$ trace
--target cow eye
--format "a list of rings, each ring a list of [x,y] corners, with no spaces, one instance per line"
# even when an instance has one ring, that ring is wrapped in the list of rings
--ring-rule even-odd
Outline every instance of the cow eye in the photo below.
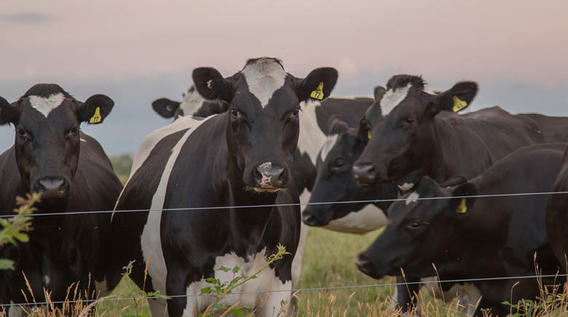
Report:
[[[335,159],[333,164],[334,164],[335,169],[336,168],[340,168],[344,166],[345,164],[345,162],[343,158],[339,157],[340,158]]]
[[[408,117],[405,119],[406,124],[407,123],[413,123],[414,122],[414,118]]]
[[[411,222],[407,225],[408,230],[409,229],[412,230],[416,230],[420,228],[421,228],[422,224],[421,222],[417,221],[413,221]]]
[[[30,141],[31,139],[31,134],[25,129],[22,127],[20,127],[17,129],[17,133],[18,137],[25,141]]]
[[[300,116],[299,115],[299,112],[302,110],[298,107],[296,108],[295,109],[295,110],[291,112],[291,116],[296,117]]]

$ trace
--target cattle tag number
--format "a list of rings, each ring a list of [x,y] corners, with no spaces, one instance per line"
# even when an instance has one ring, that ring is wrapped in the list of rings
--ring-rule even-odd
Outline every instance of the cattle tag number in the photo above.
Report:
[[[312,91],[310,95],[311,98],[319,100],[322,100],[324,96],[323,89],[323,82],[320,82],[315,90]]]
[[[456,212],[459,213],[463,214],[467,213],[467,209],[466,200],[465,198],[462,198],[459,205],[457,207]]]
[[[458,112],[467,107],[468,105],[466,101],[462,100],[458,97],[457,96],[453,96],[453,106],[452,111],[454,112]]]
[[[91,118],[90,117],[89,123],[92,124],[97,124],[101,122],[102,120],[102,118],[100,112],[100,107],[96,107],[95,112]]]

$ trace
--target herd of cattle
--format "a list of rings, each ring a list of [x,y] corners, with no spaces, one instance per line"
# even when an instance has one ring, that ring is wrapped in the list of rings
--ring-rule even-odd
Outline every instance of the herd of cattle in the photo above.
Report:
[[[214,68],[203,67],[193,70],[193,85],[179,102],[160,98],[151,105],[159,115],[176,120],[148,135],[139,147],[127,182],[122,186],[99,142],[80,131],[80,124],[101,124],[114,106],[112,99],[100,93],[80,102],[56,84],[37,84],[11,104],[0,96],[0,124],[14,124],[15,144],[0,156],[0,215],[11,215],[18,196],[37,191],[43,195],[33,219],[29,242],[1,247],[0,258],[13,259],[16,269],[0,271],[0,310],[16,317],[24,312],[16,305],[32,298],[41,303],[46,289],[53,301],[65,300],[70,285],[77,282],[82,294],[103,294],[117,286],[125,266],[132,262],[131,278],[141,289],[171,296],[148,300],[153,316],[196,316],[214,302],[214,297],[200,295],[210,277],[229,282],[234,275],[223,268],[239,266],[242,273],[251,274],[262,268],[281,243],[291,253],[233,292],[223,303],[253,306],[258,316],[275,316],[281,313],[296,313],[292,293],[299,280],[307,225],[356,234],[387,227],[357,260],[358,269],[371,277],[398,276],[399,281],[415,282],[435,276],[442,280],[473,279],[468,283],[442,284],[442,289],[458,297],[471,315],[488,308],[496,315],[506,315],[510,309],[502,302],[536,298],[540,293],[537,279],[477,280],[483,278],[560,274],[555,278],[543,278],[541,282],[552,289],[563,286],[568,242],[568,195],[542,193],[568,191],[568,118],[533,114],[511,114],[498,107],[460,114],[473,101],[478,89],[475,82],[460,82],[444,92],[430,92],[420,76],[394,75],[384,87],[375,87],[374,98],[328,99],[339,76],[334,68],[317,68],[301,79],[286,72],[278,59],[264,57],[248,60],[242,70],[226,78]],[[399,286],[393,302],[404,311],[413,308],[419,283]]]

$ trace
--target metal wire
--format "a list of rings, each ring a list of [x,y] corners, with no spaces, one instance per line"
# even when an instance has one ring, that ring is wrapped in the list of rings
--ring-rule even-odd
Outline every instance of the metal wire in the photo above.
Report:
[[[427,280],[414,282],[388,283],[373,284],[349,285],[303,288],[299,288],[288,290],[262,290],[243,292],[231,292],[230,295],[263,294],[287,292],[306,292],[317,291],[338,290],[370,288],[389,287],[415,285],[442,284],[455,284],[494,281],[536,279],[549,278],[568,277],[568,274],[550,274],[548,275],[529,275],[505,277],[472,278],[464,279],[434,280]],[[0,304],[0,307],[30,306],[39,305],[45,305],[82,302],[83,303],[91,303],[97,301],[120,301],[137,299],[156,299],[175,298],[188,297],[215,296],[210,294],[180,294],[176,295],[143,296],[133,297],[106,297],[99,299],[71,300],[61,301],[49,301],[29,303],[14,303]]]
[[[134,213],[155,211],[162,212],[187,211],[221,210],[234,209],[243,209],[260,208],[277,207],[312,206],[342,204],[362,204],[389,202],[404,202],[407,198],[395,198],[394,199],[360,200],[324,202],[300,203],[291,203],[248,205],[221,206],[188,207],[166,208],[153,210],[149,208],[143,209],[117,210],[98,210],[76,211],[53,212],[43,213],[32,213],[25,216],[30,217],[57,216],[78,215],[99,214],[112,213],[110,214],[125,213]],[[439,200],[469,198],[486,198],[509,197],[535,196],[550,195],[561,195],[568,194],[568,191],[549,191],[547,192],[506,193],[498,194],[486,194],[472,195],[450,196],[426,197],[420,197],[412,200],[416,201]],[[0,218],[11,218],[17,215],[0,215]]]

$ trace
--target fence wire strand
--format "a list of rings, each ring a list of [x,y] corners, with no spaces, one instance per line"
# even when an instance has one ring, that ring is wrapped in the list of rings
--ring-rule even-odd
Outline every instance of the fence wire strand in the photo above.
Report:
[[[550,274],[548,275],[531,275],[495,277],[459,279],[439,280],[424,280],[413,282],[403,282],[371,284],[330,286],[305,288],[294,288],[286,290],[281,289],[277,290],[262,290],[243,292],[232,292],[228,295],[255,295],[276,293],[289,292],[293,293],[300,292],[357,289],[418,285],[441,284],[453,284],[496,281],[536,279],[551,278],[568,277],[568,274]],[[205,296],[216,296],[211,294],[178,294],[176,295],[142,296],[122,297],[105,297],[97,299],[70,300],[62,301],[54,301],[15,303],[0,304],[0,307],[6,307],[29,306],[71,303],[78,303],[76,302],[87,303],[109,301],[117,301],[147,299],[152,299],[163,300],[167,298],[198,297]]]
[[[248,205],[218,206],[188,207],[183,207],[156,209],[145,208],[141,209],[115,210],[97,210],[75,211],[36,213],[25,215],[29,217],[62,216],[73,215],[108,214],[151,212],[200,211],[218,211],[232,209],[243,209],[262,208],[277,207],[314,206],[344,204],[367,204],[387,202],[403,202],[407,200],[406,196],[402,198],[367,200],[332,201],[324,202],[298,203],[278,203],[270,204]],[[511,197],[536,196],[549,195],[563,195],[568,194],[568,191],[550,191],[546,192],[535,192],[513,193],[491,194],[448,196],[423,197],[413,198],[412,201],[418,201],[441,200],[468,198],[488,198]],[[16,216],[16,213],[7,215],[0,215],[0,218],[11,218]]]

